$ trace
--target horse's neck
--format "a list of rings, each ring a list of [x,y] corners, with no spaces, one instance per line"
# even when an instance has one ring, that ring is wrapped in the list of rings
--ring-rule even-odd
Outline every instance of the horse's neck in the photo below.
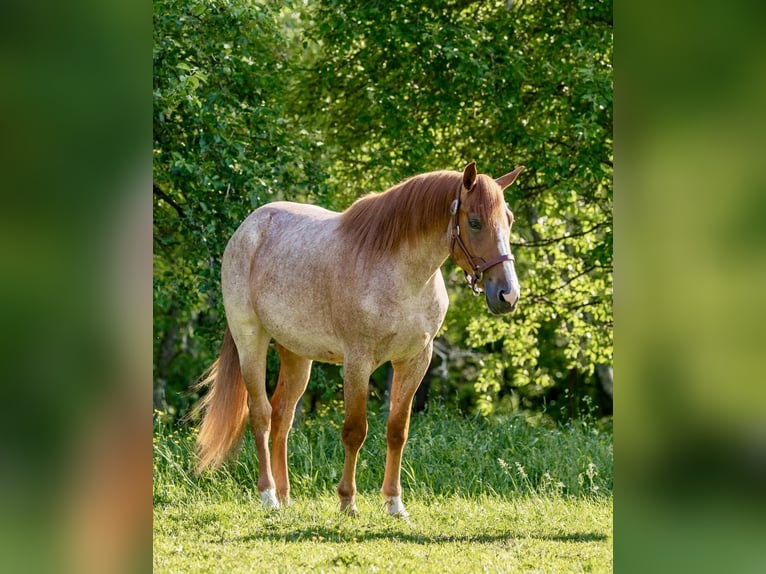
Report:
[[[445,229],[421,238],[417,243],[410,245],[403,245],[398,254],[399,268],[404,275],[406,280],[414,285],[423,285],[429,281],[449,256],[449,245],[447,229],[445,224]]]
[[[437,272],[449,256],[449,203],[445,203],[443,208],[444,218],[442,222],[423,234],[412,244],[406,243],[402,245],[400,255],[414,282],[424,284]],[[446,190],[440,190],[439,196],[443,196],[451,202],[454,197],[453,192]]]

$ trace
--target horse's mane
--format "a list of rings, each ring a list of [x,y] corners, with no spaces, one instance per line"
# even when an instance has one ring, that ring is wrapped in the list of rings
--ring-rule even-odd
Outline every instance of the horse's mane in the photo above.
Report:
[[[436,171],[412,177],[382,193],[366,195],[357,200],[341,215],[339,229],[358,251],[365,250],[375,254],[395,252],[404,243],[413,244],[422,236],[435,228],[446,224],[450,202],[454,199],[461,182],[461,173],[452,171]]]
[[[339,229],[354,247],[357,254],[364,250],[376,255],[395,252],[404,244],[414,244],[423,236],[440,229],[446,230],[450,206],[462,183],[462,173],[455,171],[435,171],[412,177],[382,193],[363,196],[341,214]],[[478,191],[476,199],[477,208],[486,213],[494,209],[497,201],[486,182],[487,176],[479,175],[474,191]],[[498,201],[504,201],[500,192]]]

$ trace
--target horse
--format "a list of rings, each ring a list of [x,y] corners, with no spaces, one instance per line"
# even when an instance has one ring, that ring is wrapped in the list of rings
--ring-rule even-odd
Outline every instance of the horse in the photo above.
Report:
[[[343,471],[337,487],[341,511],[357,516],[355,476],[358,454],[366,438],[368,386],[371,372],[389,360],[394,368],[386,436],[387,445],[382,494],[389,515],[408,517],[403,503],[400,476],[403,449],[408,436],[412,399],[430,364],[434,339],[448,309],[448,296],[440,269],[448,256],[464,270],[467,281],[476,294],[483,292],[490,312],[498,315],[515,311],[521,291],[510,248],[510,233],[513,217],[502,192],[515,181],[523,166],[497,179],[478,173],[473,161],[460,172],[444,170],[417,175],[381,193],[363,196],[341,213],[310,205],[282,201],[265,204],[251,213],[230,238],[223,255],[221,273],[222,294],[227,324],[219,357],[204,374],[198,388],[210,387],[197,406],[202,415],[197,441],[198,472],[217,467],[239,449],[248,419],[256,444],[259,474],[257,484],[263,508],[274,509],[290,504],[287,441],[297,402],[306,390],[313,361],[342,364],[345,414],[341,437],[345,452]],[[267,350],[274,339],[281,363],[274,395],[268,399],[265,377]]]

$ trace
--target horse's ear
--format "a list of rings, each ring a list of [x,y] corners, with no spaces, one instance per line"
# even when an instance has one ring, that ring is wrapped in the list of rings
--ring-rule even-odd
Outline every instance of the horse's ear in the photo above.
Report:
[[[473,161],[465,166],[463,173],[463,185],[466,190],[471,191],[475,185],[477,178],[476,163],[477,162]]]
[[[511,172],[497,179],[496,178],[496,182],[503,190],[512,184],[516,179],[525,166],[520,166]]]

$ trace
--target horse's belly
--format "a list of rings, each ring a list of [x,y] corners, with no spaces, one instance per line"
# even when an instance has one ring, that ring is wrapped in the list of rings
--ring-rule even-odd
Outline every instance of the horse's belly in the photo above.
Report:
[[[276,342],[292,352],[302,357],[322,362],[337,363],[343,363],[343,345],[332,332],[327,329],[328,323],[320,320],[308,310],[302,313],[284,312],[276,314],[266,313],[260,313],[260,319],[265,329]]]
[[[304,340],[300,340],[278,337],[274,337],[275,341],[292,352],[298,355],[315,361],[338,364],[343,364],[344,357],[342,352],[330,345],[324,345],[312,343],[308,343]]]
[[[377,321],[364,320],[360,317],[339,319],[317,309],[312,312],[292,309],[285,311],[283,306],[281,313],[259,312],[262,324],[271,337],[278,343],[297,355],[316,361],[343,364],[346,350],[353,347],[356,353],[366,353],[373,363],[380,364],[389,360],[404,360],[416,355],[430,343],[442,322],[438,320],[434,321],[426,320],[415,312],[405,320],[397,321],[386,320],[377,315]]]

